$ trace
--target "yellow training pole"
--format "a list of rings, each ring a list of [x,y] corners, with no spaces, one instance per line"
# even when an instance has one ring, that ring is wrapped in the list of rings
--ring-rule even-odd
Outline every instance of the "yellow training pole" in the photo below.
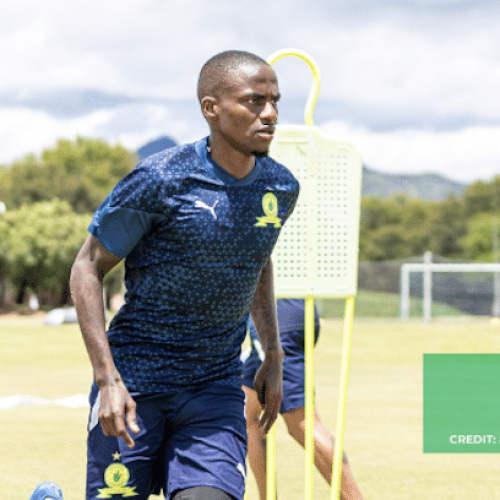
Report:
[[[314,336],[314,296],[307,296],[305,300],[305,341],[305,419],[306,423],[305,436],[305,500],[312,500],[314,495],[314,471],[315,461],[314,438]],[[308,65],[312,73],[313,81],[305,108],[304,115],[305,125],[314,126],[313,119],[313,111],[319,92],[321,81],[320,71],[316,62],[306,53],[297,49],[283,49],[272,54],[266,61],[271,65],[282,58],[290,56],[299,58]],[[270,454],[268,450],[267,455],[267,489],[268,499],[276,497],[270,495],[271,480],[270,473],[271,468],[269,464]]]
[[[271,66],[278,60],[284,57],[291,56],[296,57],[307,63],[312,73],[313,79],[313,84],[305,107],[304,116],[305,124],[308,125],[313,126],[313,111],[320,88],[321,78],[319,68],[316,62],[306,53],[297,49],[284,49],[275,52],[268,57],[267,61]]]
[[[269,431],[266,438],[266,496],[267,500],[276,500],[277,493],[276,476],[276,427],[273,423],[272,427]]]
[[[341,373],[340,377],[338,403],[334,455],[332,475],[332,483],[331,496],[332,500],[339,500],[341,486],[343,455],[343,444],[346,410],[348,377],[349,373],[354,313],[355,296],[350,296],[346,298],[344,321],[344,334],[342,352]]]
[[[278,125],[270,156],[290,166],[304,187],[297,208],[301,215],[298,219],[292,219],[284,233],[278,242],[276,252],[286,265],[278,275],[277,286],[281,296],[286,297],[306,296],[305,328],[306,332],[305,348],[306,366],[305,408],[306,426],[305,438],[306,458],[306,500],[313,500],[314,440],[314,297],[333,297],[346,299],[344,322],[344,338],[341,371],[335,451],[336,459],[332,465],[333,485],[332,496],[338,496],[340,490],[347,384],[355,298],[357,287],[357,253],[359,246],[359,226],[362,162],[358,152],[348,143],[328,138],[313,126],[312,114],[320,83],[319,69],[314,61],[304,52],[294,49],[284,49],[271,55],[267,60],[270,65],[285,56],[298,57],[308,64],[313,74],[313,83],[304,114],[306,125]],[[333,226],[345,228],[334,232],[336,238],[342,239],[348,247],[342,253],[322,236],[334,230]],[[339,211],[329,196],[348,201],[344,211]],[[309,244],[296,253],[295,238],[305,238]],[[318,250],[331,252],[331,261],[324,263],[322,254]],[[317,275],[316,267],[320,260],[322,272]],[[329,202],[318,203],[318,195]],[[338,182],[337,175],[342,177],[342,182]],[[321,214],[321,219],[312,215]],[[339,264],[344,271],[339,273]]]
[[[314,496],[314,476],[315,454],[314,429],[314,409],[315,405],[314,396],[314,338],[315,334],[314,307],[314,296],[309,296],[305,298],[305,340],[304,338],[305,348],[305,420],[306,424],[305,433],[305,500],[313,500]]]

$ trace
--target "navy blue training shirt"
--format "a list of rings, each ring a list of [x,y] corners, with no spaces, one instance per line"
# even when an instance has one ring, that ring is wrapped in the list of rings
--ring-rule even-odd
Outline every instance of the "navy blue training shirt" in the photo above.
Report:
[[[125,259],[126,303],[114,317],[108,331],[108,337],[116,366],[129,390],[144,392],[168,392],[200,388],[209,384],[241,386],[240,348],[244,339],[249,312],[261,272],[272,252],[282,226],[293,211],[299,192],[298,182],[286,168],[270,158],[258,159],[252,171],[242,179],[237,179],[214,162],[208,152],[206,138],[198,142],[170,149],[146,158],[129,174],[119,182],[97,210],[89,227],[89,232],[114,254]]]

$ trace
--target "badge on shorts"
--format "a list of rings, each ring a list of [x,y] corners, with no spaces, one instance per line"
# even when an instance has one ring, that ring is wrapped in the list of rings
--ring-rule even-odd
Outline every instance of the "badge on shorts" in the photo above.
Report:
[[[281,219],[277,217],[278,211],[278,201],[276,197],[273,193],[266,193],[262,199],[262,206],[265,216],[261,217],[257,217],[257,222],[253,225],[256,227],[267,227],[267,224],[274,224],[274,228],[280,228],[282,224],[281,223]]]
[[[99,494],[97,498],[109,499],[113,495],[120,495],[123,497],[131,497],[139,495],[134,491],[136,487],[132,487],[126,486],[130,478],[130,474],[128,468],[124,465],[120,463],[111,463],[104,472],[104,481],[108,487],[106,488],[99,489]]]

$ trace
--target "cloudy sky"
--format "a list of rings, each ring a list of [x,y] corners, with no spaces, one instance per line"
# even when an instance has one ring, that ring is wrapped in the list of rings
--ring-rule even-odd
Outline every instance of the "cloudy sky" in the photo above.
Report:
[[[1,0],[0,11],[0,163],[8,164],[28,153],[39,153],[61,137],[74,138],[77,134],[121,143],[132,150],[161,135],[169,135],[179,142],[195,140],[208,132],[194,99],[197,75],[204,62],[215,53],[231,48],[247,50],[266,57],[278,49],[293,47],[307,52],[318,62],[322,75],[322,87],[314,116],[315,124],[328,135],[354,143],[360,151],[366,165],[380,171],[394,173],[435,172],[464,183],[500,175],[500,4],[497,0],[306,0],[85,0]],[[312,78],[306,65],[299,60],[285,59],[275,64],[283,96],[279,121],[302,123],[303,109]]]

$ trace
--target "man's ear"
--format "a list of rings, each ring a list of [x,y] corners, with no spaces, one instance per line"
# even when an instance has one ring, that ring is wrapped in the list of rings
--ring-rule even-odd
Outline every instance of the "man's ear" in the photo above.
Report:
[[[218,116],[218,101],[215,97],[211,96],[204,96],[201,101],[201,107],[202,113],[207,121],[213,122],[217,120]]]

